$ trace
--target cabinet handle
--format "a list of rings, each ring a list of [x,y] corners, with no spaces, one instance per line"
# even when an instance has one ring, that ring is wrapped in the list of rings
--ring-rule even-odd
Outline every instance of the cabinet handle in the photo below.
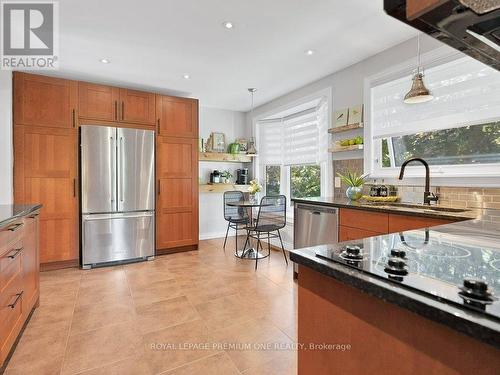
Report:
[[[21,298],[22,294],[23,296],[24,291],[20,291],[22,292],[16,294],[16,298],[14,302],[13,303],[8,305],[8,307],[12,308],[13,310]]]
[[[158,181],[158,195],[162,194],[161,193],[161,183],[162,182]]]
[[[76,111],[74,108],[72,111],[72,116],[73,128],[77,127],[76,126]]]
[[[14,232],[16,231],[24,225],[24,223],[17,223],[19,224],[15,224],[7,229],[10,230],[8,231]]]
[[[114,104],[115,114],[115,120],[118,120],[118,104],[116,100],[115,100]]]
[[[124,120],[124,101],[122,101],[121,112],[121,119]]]
[[[76,180],[74,177],[73,182],[73,197],[76,197]]]
[[[159,136],[160,133],[160,118],[158,118],[157,123],[157,129],[158,127],[157,132]]]
[[[11,259],[15,259],[21,252],[24,248],[22,247],[18,249],[14,249],[12,253],[10,255],[6,256]]]

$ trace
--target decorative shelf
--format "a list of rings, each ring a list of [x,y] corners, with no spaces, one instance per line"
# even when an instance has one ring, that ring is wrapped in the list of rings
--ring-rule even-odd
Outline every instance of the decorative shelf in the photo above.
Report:
[[[345,146],[341,146],[337,144],[334,147],[330,148],[329,147],[329,152],[335,153],[337,152],[354,151],[359,150],[363,150],[364,146],[363,144],[353,145]]]
[[[226,162],[231,162],[248,163],[252,162],[252,157],[246,154],[240,154],[220,153],[207,152],[203,153],[199,153],[199,161]]]
[[[355,123],[357,124],[352,124],[328,129],[328,132],[331,133],[336,133],[343,132],[351,130],[363,128],[363,123]]]
[[[250,185],[241,185],[229,183],[218,183],[214,184],[200,184],[199,187],[199,192],[202,193],[222,193],[226,191],[239,190],[237,191],[247,192],[247,190]]]

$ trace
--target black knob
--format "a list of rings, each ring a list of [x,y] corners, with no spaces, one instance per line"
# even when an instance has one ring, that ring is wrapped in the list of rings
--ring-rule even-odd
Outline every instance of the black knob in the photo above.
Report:
[[[345,248],[346,253],[350,255],[359,255],[361,251],[360,247],[358,246],[347,245]]]
[[[488,293],[488,284],[485,282],[481,280],[471,279],[464,279],[463,284],[465,288],[476,294],[481,295],[487,295]]]
[[[388,263],[389,267],[391,267],[397,269],[404,269],[406,265],[405,261],[403,259],[399,258],[389,258]]]
[[[403,258],[407,257],[406,256],[406,252],[404,250],[398,249],[391,249],[391,253],[390,253],[392,257]]]

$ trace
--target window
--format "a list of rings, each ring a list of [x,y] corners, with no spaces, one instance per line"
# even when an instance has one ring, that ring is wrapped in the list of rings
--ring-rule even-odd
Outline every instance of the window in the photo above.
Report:
[[[430,164],[434,177],[447,178],[479,177],[492,178],[498,177],[498,169],[500,165],[500,73],[493,69],[469,57],[454,53],[442,54],[426,63],[425,83],[435,97],[431,102],[413,105],[403,103],[403,97],[411,85],[410,69],[386,73],[367,79],[366,86],[366,126],[365,169],[373,177],[395,177],[399,168],[405,160],[411,157],[422,157]],[[407,175],[415,177],[421,175],[422,169],[418,167],[409,167]]]
[[[265,191],[267,195],[280,195],[281,166],[265,166]]]
[[[424,156],[429,165],[465,165],[495,163],[500,163],[500,122],[428,132],[382,139],[382,168],[400,167],[405,160],[411,157]]]
[[[296,165],[290,167],[290,194],[292,198],[317,197],[321,196],[321,167],[318,165]]]
[[[271,119],[260,121],[257,126],[258,131],[259,169],[259,175],[262,176],[265,194],[270,195],[282,194],[290,198],[313,197],[320,196],[327,182],[328,140],[327,132],[328,116],[328,107],[326,98],[322,98],[315,101],[314,106],[306,108],[302,105],[296,111],[292,108],[283,116],[276,115]],[[288,205],[291,207],[291,200]]]

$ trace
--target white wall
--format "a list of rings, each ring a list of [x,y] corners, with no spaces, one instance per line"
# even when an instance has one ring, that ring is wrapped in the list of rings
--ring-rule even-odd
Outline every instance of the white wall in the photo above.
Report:
[[[13,193],[12,189],[13,183],[13,157],[12,134],[12,75],[10,71],[0,70],[0,204],[11,204],[13,201]]]
[[[200,137],[207,139],[211,132],[220,132],[225,134],[226,138],[226,144],[232,143],[237,138],[248,138],[250,132],[245,123],[245,114],[241,112],[211,108],[201,106],[199,112],[199,131]],[[227,223],[223,217],[223,205],[222,201],[223,197],[223,193],[200,193],[199,198],[199,231],[200,239],[215,238],[224,236],[227,228]],[[229,170],[234,175],[233,180],[236,176],[236,169],[246,167],[251,169],[251,165],[239,163],[199,162],[199,175],[202,183],[209,182],[209,173],[215,169],[220,171]]]

